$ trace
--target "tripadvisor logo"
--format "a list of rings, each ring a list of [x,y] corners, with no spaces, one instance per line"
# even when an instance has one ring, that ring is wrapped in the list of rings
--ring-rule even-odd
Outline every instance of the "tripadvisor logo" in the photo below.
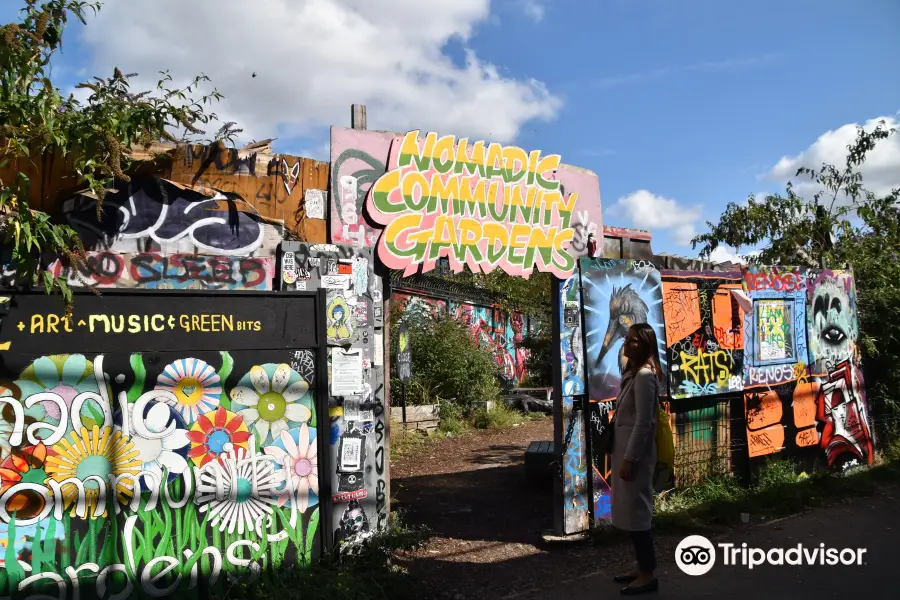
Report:
[[[792,547],[766,549],[750,547],[745,542],[738,546],[732,543],[718,543],[718,549],[704,536],[693,535],[687,537],[678,544],[675,553],[676,563],[682,571],[689,575],[696,576],[708,573],[716,563],[717,555],[721,556],[721,564],[729,566],[744,566],[751,570],[755,567],[763,565],[782,566],[811,566],[864,565],[863,557],[868,550],[863,548],[832,548],[820,543],[818,547],[805,547],[801,544]]]

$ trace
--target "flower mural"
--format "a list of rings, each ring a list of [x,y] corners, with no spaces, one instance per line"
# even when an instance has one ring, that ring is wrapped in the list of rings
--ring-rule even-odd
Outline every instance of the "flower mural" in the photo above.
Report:
[[[4,459],[0,464],[0,497],[13,486],[20,483],[41,484],[46,480],[47,474],[44,468],[47,457],[47,448],[43,443],[32,446],[27,446]],[[32,490],[24,490],[14,494],[7,502],[5,510],[9,513],[15,513],[19,519],[29,519],[39,515],[45,506],[45,499],[43,495]]]
[[[49,392],[57,395],[61,401],[67,408],[67,428],[65,432],[67,438],[74,430],[71,415],[71,410],[74,399],[83,392],[99,392],[92,363],[83,355],[57,355],[42,357],[36,360],[21,373],[15,384],[19,388],[20,398],[24,399],[41,392]],[[34,420],[52,425],[58,425],[63,417],[60,405],[50,400],[45,400],[25,409],[25,414]],[[82,423],[89,426],[104,424],[101,408],[93,401],[86,401],[81,408]],[[36,437],[43,438],[50,437],[46,430],[38,430]],[[10,396],[13,392],[5,387],[0,396]]]
[[[247,460],[248,455],[245,449],[237,447],[226,453],[219,462],[201,472],[195,498],[201,513],[208,512],[210,526],[217,527],[222,532],[244,534],[269,525],[266,519],[272,518],[273,512],[271,506],[277,503],[276,495],[277,479],[272,461]]]
[[[310,421],[314,415],[310,406],[311,400],[302,401],[309,390],[309,384],[287,364],[269,364],[252,367],[250,371],[231,392],[233,407],[256,432],[258,441],[262,445],[279,437],[282,432]]]
[[[276,474],[281,492],[278,497],[278,506],[285,506],[296,495],[298,511],[303,512],[318,504],[319,483],[318,478],[318,462],[316,438],[317,430],[305,424],[301,427],[282,432],[272,445],[265,447],[264,453],[276,459]]]
[[[185,473],[189,467],[187,460],[188,447],[190,443],[186,424],[177,410],[167,404],[156,402],[145,406],[141,418],[149,436],[142,435],[135,425],[134,404],[126,404],[127,408],[130,440],[138,451],[138,457],[142,465],[141,470],[154,473],[156,482],[163,482],[163,468],[167,471],[169,481],[173,481],[177,475]],[[115,417],[115,430],[122,433],[122,416],[120,410]]]
[[[90,477],[95,476],[109,482],[109,474],[137,476],[141,469],[140,453],[133,443],[120,432],[108,427],[93,426],[90,431],[82,426],[80,432],[73,432],[69,438],[64,438],[54,445],[55,455],[46,457],[47,476],[62,485],[64,508],[71,508],[70,515],[87,519],[108,516],[107,508],[95,515],[100,494],[100,482]],[[127,504],[134,493],[133,481],[123,478],[116,483],[116,494],[120,503]],[[83,482],[84,494],[80,494],[79,487],[72,483],[62,483],[71,478],[75,478]]]
[[[187,455],[197,465],[201,467],[214,460],[221,460],[222,456],[238,448],[245,450],[249,449],[250,434],[247,426],[242,417],[221,407],[212,412],[200,415],[196,422],[186,435],[191,443],[191,448]]]
[[[211,366],[202,360],[191,358],[178,360],[168,365],[159,376],[157,380],[156,389],[171,392],[177,400],[175,407],[187,423],[194,423],[201,414],[214,410],[219,406],[222,389],[219,376]]]

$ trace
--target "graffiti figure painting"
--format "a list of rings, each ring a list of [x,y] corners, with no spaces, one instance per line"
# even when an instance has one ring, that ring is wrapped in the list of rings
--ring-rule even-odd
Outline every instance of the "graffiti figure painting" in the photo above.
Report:
[[[602,259],[581,259],[581,274],[584,302],[584,311],[588,381],[588,390],[592,400],[607,400],[616,398],[625,362],[624,355],[624,339],[630,327],[637,323],[649,323],[655,330],[660,344],[659,349],[662,365],[666,367],[665,337],[660,274],[653,264],[645,261]]]

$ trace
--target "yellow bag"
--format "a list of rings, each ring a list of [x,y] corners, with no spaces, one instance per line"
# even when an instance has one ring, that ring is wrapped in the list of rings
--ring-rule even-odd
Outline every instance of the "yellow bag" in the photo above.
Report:
[[[658,412],[656,433],[657,461],[654,486],[657,492],[669,489],[674,486],[673,478],[675,453],[674,438],[670,422],[670,416],[661,405],[658,405]]]

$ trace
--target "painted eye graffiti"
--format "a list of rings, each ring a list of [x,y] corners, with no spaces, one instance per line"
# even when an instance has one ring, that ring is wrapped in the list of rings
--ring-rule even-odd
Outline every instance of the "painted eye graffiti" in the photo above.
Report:
[[[847,338],[846,334],[838,327],[828,324],[821,333],[822,339],[827,343],[833,345],[837,345]]]

